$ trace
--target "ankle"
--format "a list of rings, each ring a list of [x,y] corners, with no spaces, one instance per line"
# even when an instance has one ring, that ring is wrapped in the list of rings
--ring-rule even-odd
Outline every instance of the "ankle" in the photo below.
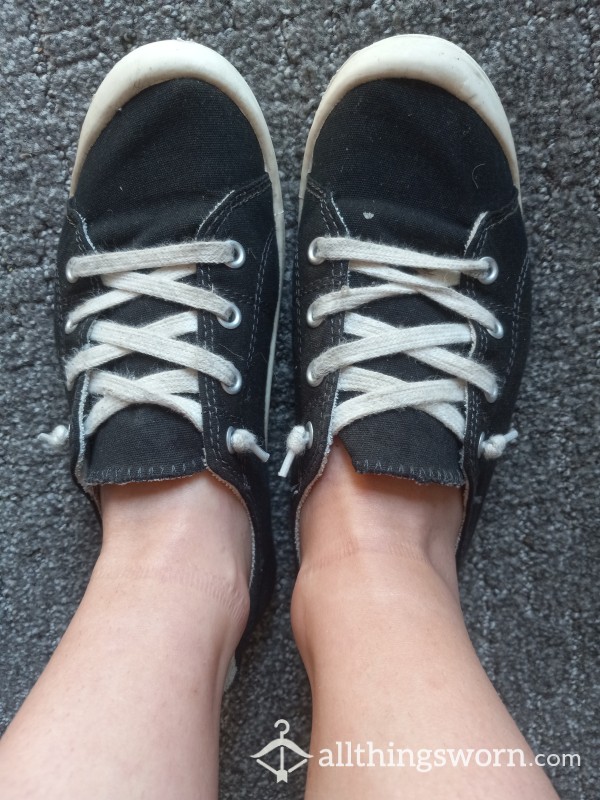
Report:
[[[362,475],[355,472],[351,460],[342,444],[335,440],[325,470],[306,501],[301,513],[301,559],[304,570],[314,570],[361,553],[378,553],[397,561],[422,562],[434,568],[453,588],[456,584],[455,549],[462,518],[462,492],[461,488],[430,484],[424,485],[408,480],[378,475]]]
[[[360,548],[337,560],[318,564],[302,564],[293,591],[291,609],[291,625],[300,654],[310,677],[315,675],[324,651],[331,653],[331,638],[338,642],[337,655],[344,660],[347,647],[351,649],[362,647],[365,639],[384,641],[406,626],[408,621],[427,629],[434,619],[445,627],[464,626],[456,579],[442,575],[426,556],[416,558],[413,554],[395,554]]]
[[[249,611],[250,527],[246,511],[236,496],[223,484],[207,473],[201,473],[188,478],[148,483],[103,486],[101,496],[103,528],[103,545],[89,585],[105,597],[121,597],[129,609],[152,607],[153,624],[166,626],[176,638],[178,630],[189,636],[190,623],[203,629],[203,648],[220,662],[219,673],[226,668],[246,625]]]
[[[103,570],[113,570],[187,583],[191,586],[200,583],[229,586],[235,594],[247,592],[251,560],[250,525],[246,511],[237,497],[225,486],[206,472],[187,478],[149,483],[103,486],[101,495],[103,526],[103,543],[99,563]]]
[[[421,484],[390,477],[357,474],[343,446],[335,441],[326,468],[307,500],[301,515],[301,564],[292,599],[292,628],[307,668],[333,628],[345,630],[349,642],[361,626],[368,627],[403,615],[410,618],[421,615],[426,608],[435,618],[446,616],[454,622],[461,620],[455,557],[455,544],[462,517],[462,494],[460,488]]]

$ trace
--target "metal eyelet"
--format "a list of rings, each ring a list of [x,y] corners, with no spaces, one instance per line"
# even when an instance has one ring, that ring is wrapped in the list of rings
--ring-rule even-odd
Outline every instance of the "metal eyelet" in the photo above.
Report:
[[[315,328],[321,325],[324,319],[315,319],[312,309],[312,303],[308,308],[306,314],[306,321],[309,327]]]
[[[499,390],[497,384],[492,391],[488,393],[488,392],[484,393],[486,399],[488,403],[495,403],[498,398],[499,394]]]
[[[68,262],[65,269],[65,276],[66,278],[69,283],[74,283],[78,280],[77,276],[73,274],[73,271],[70,262]]]
[[[235,454],[232,443],[232,437],[237,429],[231,425],[226,432],[226,445],[229,453]]]
[[[481,458],[483,454],[484,447],[486,439],[484,433],[482,432],[479,439],[478,448],[478,457]]]
[[[488,268],[486,272],[478,276],[479,282],[486,285],[492,283],[497,279],[499,272],[499,268],[495,259],[486,255],[478,260]]]
[[[305,428],[309,438],[306,446],[309,450],[312,446],[314,438],[314,432],[312,423],[309,421],[305,424]]]
[[[78,323],[73,321],[71,317],[67,317],[64,327],[64,330],[66,334],[71,334],[76,328]]]
[[[316,265],[323,263],[326,259],[317,255],[317,249],[316,247],[317,241],[315,238],[310,244],[307,251],[308,259],[311,264]]]
[[[491,336],[496,339],[502,339],[504,335],[504,329],[502,325],[499,320],[495,320],[494,326],[491,328],[485,328]]]
[[[314,375],[312,364],[310,364],[307,369],[306,374],[306,378],[307,382],[311,387],[315,387],[319,386],[322,382],[324,376],[320,378]]]
[[[229,385],[221,382],[221,385],[225,392],[232,395],[239,393],[242,387],[243,383],[242,375],[238,370],[234,368],[235,370],[236,376],[233,384]]]
[[[232,260],[226,263],[229,268],[236,269],[240,267],[245,263],[246,257],[246,253],[244,247],[238,242],[234,240],[228,240],[228,244],[233,248],[234,252],[234,256]]]
[[[236,305],[232,303],[230,306],[230,312],[229,317],[225,319],[219,316],[217,318],[220,324],[224,327],[228,329],[232,329],[238,327],[241,322],[242,317],[240,309]]]

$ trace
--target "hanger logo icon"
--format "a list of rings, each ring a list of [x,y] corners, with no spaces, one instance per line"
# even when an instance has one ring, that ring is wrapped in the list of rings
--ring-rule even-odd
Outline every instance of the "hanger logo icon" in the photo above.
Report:
[[[280,728],[279,736],[268,743],[265,747],[255,754],[251,756],[259,764],[273,774],[276,778],[276,782],[288,782],[288,775],[305,764],[312,756],[304,751],[294,742],[286,737],[290,730],[290,726],[287,720],[281,719],[274,724],[275,729]],[[263,759],[275,750],[279,750],[278,766],[274,767]],[[286,750],[298,756],[299,760],[290,767],[286,769]]]

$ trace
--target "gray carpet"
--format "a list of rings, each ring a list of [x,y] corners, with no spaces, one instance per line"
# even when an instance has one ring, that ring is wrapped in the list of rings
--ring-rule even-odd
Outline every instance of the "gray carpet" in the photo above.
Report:
[[[485,67],[503,99],[513,128],[522,171],[523,199],[536,277],[533,345],[515,422],[523,435],[498,470],[461,585],[469,629],[487,671],[534,748],[546,753],[580,753],[583,766],[548,769],[562,798],[597,798],[592,782],[600,744],[598,661],[598,357],[599,151],[600,109],[598,86],[600,14],[597,0],[565,0],[516,2],[350,0],[326,3],[297,0],[275,10],[267,2],[152,2],[45,0],[6,0],[0,8],[2,47],[0,178],[1,182],[0,445],[1,458],[0,637],[0,721],[4,727],[14,714],[58,642],[82,594],[99,545],[99,530],[91,510],[71,484],[64,458],[49,456],[35,441],[36,433],[67,417],[53,346],[51,284],[55,252],[78,131],[91,94],[109,67],[135,45],[171,36],[194,39],[218,49],[245,74],[262,104],[280,160],[288,226],[288,265],[292,260],[297,186],[302,151],[310,120],[329,78],[353,50],[393,33],[422,32],[446,36],[467,49]],[[291,774],[289,784],[277,784],[248,757],[273,737],[275,720],[288,718],[296,742],[308,744],[310,708],[308,687],[290,632],[288,609],[294,571],[285,486],[274,479],[279,575],[273,609],[255,638],[242,675],[225,702],[222,743],[222,798],[301,798],[303,770]],[[277,465],[291,418],[289,286],[287,282],[279,344],[272,437]]]

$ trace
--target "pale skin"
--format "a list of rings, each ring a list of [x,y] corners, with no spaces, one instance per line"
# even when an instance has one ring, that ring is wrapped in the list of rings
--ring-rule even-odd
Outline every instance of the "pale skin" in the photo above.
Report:
[[[248,616],[249,521],[238,499],[214,478],[205,473],[183,480],[102,489],[103,547],[85,596],[58,649],[0,742],[0,794],[4,800],[146,799],[213,800],[217,797],[219,712],[225,675]],[[485,675],[468,638],[458,600],[454,545],[462,514],[461,490],[375,476],[357,476],[343,447],[336,442],[323,475],[306,502],[301,515],[302,562],[292,601],[292,626],[314,693],[311,753],[343,741],[393,743],[401,748],[521,748],[530,761],[531,751]],[[411,769],[321,768],[314,757],[308,769],[307,799],[347,800],[377,798],[484,798],[488,800],[544,800],[557,797],[541,768],[437,768],[426,773]]]
[[[302,511],[302,560],[292,602],[292,624],[314,695],[311,752],[334,747],[335,741],[372,742],[384,749],[391,740],[397,748],[425,749],[448,748],[522,748],[528,764],[534,756],[488,679],[469,640],[459,602],[455,548],[462,517],[462,491],[458,488],[419,484],[398,478],[356,474],[342,445],[335,444],[325,470]],[[557,796],[544,772],[537,766],[522,768],[439,767],[423,773],[411,768],[321,768],[314,758],[309,764],[306,797],[310,800],[405,798],[418,800],[470,798],[474,800],[549,800]]]

